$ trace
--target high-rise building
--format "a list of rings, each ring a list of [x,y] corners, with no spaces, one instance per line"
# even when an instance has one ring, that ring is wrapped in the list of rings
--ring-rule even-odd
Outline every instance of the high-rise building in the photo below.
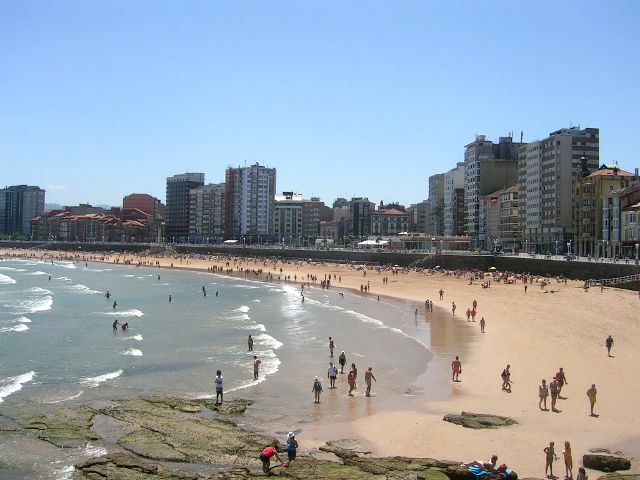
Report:
[[[31,219],[37,216],[44,210],[45,196],[45,190],[37,186],[18,185],[0,189],[0,234],[30,236],[31,232]]]
[[[497,144],[489,140],[483,135],[477,135],[475,141],[465,146],[464,179],[465,227],[467,233],[471,238],[471,247],[478,247],[480,198],[500,189],[505,188],[517,183],[518,171],[518,155],[521,144],[513,142],[511,137],[500,137]]]
[[[274,226],[276,175],[276,169],[256,164],[248,167],[227,168],[225,178],[225,234],[227,238],[239,240],[243,238],[247,243],[266,241],[274,236]]]
[[[344,232],[357,238],[361,238],[369,236],[371,233],[371,214],[375,209],[375,204],[371,202],[365,197],[353,197],[349,203],[348,232]]]
[[[225,183],[219,183],[200,186],[190,190],[189,195],[190,202],[189,211],[189,240],[198,243],[210,243],[215,240],[221,240],[224,238],[225,188]]]
[[[188,240],[189,232],[190,210],[190,190],[204,185],[204,173],[187,173],[170,176],[166,180],[165,238],[170,242],[184,242]]]
[[[523,248],[529,252],[554,253],[557,242],[559,252],[570,252],[573,239],[573,204],[572,197],[575,183],[583,169],[594,172],[599,164],[599,129],[572,127],[554,131],[545,139],[531,142],[520,147],[518,175],[520,221],[523,231]]]
[[[303,196],[292,192],[283,192],[282,195],[275,195],[275,204],[274,231],[277,241],[290,244],[296,243],[301,244],[303,236]]]
[[[304,199],[302,203],[302,235],[312,240],[318,237],[320,232],[320,228],[321,214],[324,204],[318,197],[313,197],[310,199]]]
[[[429,234],[439,236],[443,235],[444,229],[444,213],[445,191],[445,174],[436,174],[429,177],[429,183],[428,196],[430,212],[429,213],[429,224],[427,230]]]
[[[444,188],[443,211],[443,235],[449,236],[462,235],[464,230],[464,162],[458,162],[455,167],[444,174]]]

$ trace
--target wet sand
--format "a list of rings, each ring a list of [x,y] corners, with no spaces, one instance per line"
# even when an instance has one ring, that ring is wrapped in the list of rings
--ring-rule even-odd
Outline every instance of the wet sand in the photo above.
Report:
[[[333,281],[336,287],[358,289],[370,282],[370,297],[381,295],[407,300],[418,306],[420,320],[432,321],[432,347],[443,352],[435,357],[420,381],[425,385],[448,384],[449,388],[414,403],[373,409],[368,416],[357,418],[347,424],[325,427],[319,419],[316,428],[300,438],[300,448],[307,449],[331,439],[354,435],[370,447],[375,455],[403,455],[439,458],[487,458],[493,453],[521,476],[543,477],[544,469],[543,447],[555,440],[559,454],[563,440],[571,441],[576,472],[582,455],[592,448],[620,450],[632,459],[632,471],[638,471],[636,458],[640,457],[640,443],[633,404],[640,393],[640,383],[636,374],[640,365],[640,353],[635,344],[640,332],[638,292],[613,289],[583,291],[580,282],[552,283],[542,290],[535,282],[525,295],[523,284],[492,284],[490,289],[482,289],[478,280],[469,286],[468,278],[409,271],[393,275],[390,271],[358,270],[350,266],[324,263],[277,263],[243,259],[184,259],[129,256],[132,262],[160,262],[162,266],[205,270],[211,266],[261,269],[272,272],[275,277],[317,275],[321,281],[325,274],[341,276],[343,281]],[[518,421],[519,425],[495,430],[470,430],[442,421],[443,415],[462,411],[507,415]],[[543,377],[549,382],[559,367],[564,367],[568,382],[562,391],[566,399],[558,401],[559,414],[538,409],[537,387]],[[598,388],[597,417],[590,417],[586,391],[593,382]],[[513,386],[511,394],[501,391],[500,373],[508,362],[511,366]],[[458,383],[450,382],[450,361],[459,354],[464,370]],[[431,299],[442,311],[432,319],[424,311],[424,299]],[[467,323],[464,314],[475,298],[478,303],[476,322]],[[383,402],[382,394],[371,399],[358,398],[354,409],[367,408],[365,402]],[[604,340],[610,333],[614,339],[613,358],[607,358]],[[483,315],[487,321],[486,334],[480,334],[478,322]],[[554,465],[556,475],[564,474],[561,460]],[[451,301],[457,303],[456,322],[450,312]],[[373,391],[379,390],[389,379],[380,378]],[[463,339],[472,340],[468,349],[458,342]],[[441,287],[445,293],[442,302],[437,293]],[[317,417],[326,415],[321,404]],[[381,282],[384,275],[390,279],[388,285]]]

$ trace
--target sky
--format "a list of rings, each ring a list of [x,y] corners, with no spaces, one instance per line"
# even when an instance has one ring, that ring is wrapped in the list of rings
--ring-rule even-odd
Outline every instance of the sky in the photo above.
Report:
[[[27,184],[45,187],[47,203],[120,205],[127,193],[148,193],[165,200],[165,177],[184,172],[205,172],[207,183],[223,182],[226,167],[257,163],[277,169],[277,191],[293,191],[331,203],[337,197],[367,196],[373,202],[412,204],[428,198],[428,176],[449,170],[463,159],[464,147],[479,133],[495,140],[512,132],[518,141],[522,131],[526,142],[539,139],[562,127],[600,127],[600,162],[617,162],[628,171],[640,165],[637,146],[640,97],[640,2],[634,0],[570,1],[559,2],[469,1],[223,1],[108,0],[52,1],[0,0],[0,185]]]

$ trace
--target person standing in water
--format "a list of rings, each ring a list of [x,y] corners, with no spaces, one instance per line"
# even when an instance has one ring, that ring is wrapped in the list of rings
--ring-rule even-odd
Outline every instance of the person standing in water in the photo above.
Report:
[[[117,301],[114,301],[112,308],[115,309],[117,308]]]
[[[338,371],[336,366],[331,362],[330,362],[328,370],[328,377],[330,381],[330,388],[332,389],[336,388],[335,383],[337,376]]]
[[[118,323],[118,319],[115,319],[112,325],[113,329],[113,330],[117,330],[117,326],[119,322]]]
[[[344,367],[346,364],[346,356],[344,351],[342,351],[339,357],[340,371],[341,374],[345,373],[343,371]]]
[[[221,370],[217,370],[216,375],[215,381],[216,389],[216,405],[221,404],[222,404],[223,400],[223,377],[221,373]]]
[[[456,382],[460,382],[459,381],[458,377],[461,372],[461,363],[458,356],[456,356],[454,361],[452,363],[452,381]]]
[[[334,355],[334,351],[335,345],[334,341],[330,335],[329,339],[329,343],[330,355],[332,358]]]
[[[259,367],[261,363],[261,361],[254,355],[253,369],[254,375],[254,380],[257,380],[259,376]]]
[[[173,295],[169,294],[168,299],[169,303],[172,303],[172,296]]]
[[[253,351],[253,346],[254,342],[252,337],[250,334],[248,337],[248,350],[249,352]]]
[[[320,395],[322,391],[322,386],[320,381],[317,376],[315,378],[314,376],[314,381],[313,385],[312,390],[314,394],[314,403],[319,404],[320,402]]]
[[[371,387],[371,381],[372,379],[377,382],[376,378],[375,377],[372,372],[372,367],[369,367],[367,371],[365,373],[365,382],[367,386],[365,395],[366,397],[370,397]]]

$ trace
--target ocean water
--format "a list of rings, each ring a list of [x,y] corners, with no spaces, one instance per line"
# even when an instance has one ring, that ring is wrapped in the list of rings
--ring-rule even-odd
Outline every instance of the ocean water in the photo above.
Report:
[[[414,315],[415,304],[346,291],[340,297],[338,289],[305,288],[303,301],[299,284],[280,283],[199,272],[94,263],[48,262],[7,259],[0,261],[0,404],[28,399],[47,404],[79,403],[99,399],[115,399],[132,395],[163,392],[195,398],[216,395],[213,381],[217,369],[223,370],[225,395],[258,400],[245,423],[259,429],[260,423],[273,431],[293,429],[297,425],[347,421],[377,411],[373,408],[345,408],[346,379],[340,376],[337,390],[329,391],[326,376],[329,361],[328,336],[336,341],[335,362],[341,350],[346,352],[348,364],[357,363],[361,384],[366,368],[371,365],[378,380],[374,387],[380,408],[416,397],[422,399],[450,393],[448,362],[453,351],[458,352],[466,326],[452,321],[448,312]],[[321,410],[312,404],[311,385],[316,374],[324,381],[325,399]],[[261,360],[259,379],[253,379],[253,354]],[[129,331],[112,330],[112,321],[129,322]],[[254,337],[254,352],[247,352],[247,335]],[[108,290],[113,295],[108,300],[103,294]],[[438,331],[432,333],[431,325],[438,325]]]

